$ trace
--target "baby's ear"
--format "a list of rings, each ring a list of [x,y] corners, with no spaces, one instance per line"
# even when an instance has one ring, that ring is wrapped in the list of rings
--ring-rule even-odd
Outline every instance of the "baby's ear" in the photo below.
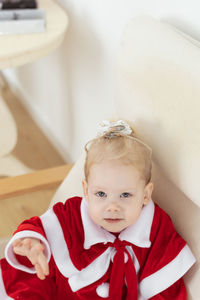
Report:
[[[88,200],[88,185],[86,179],[83,179],[82,182],[83,193],[86,200]]]
[[[151,198],[154,186],[152,182],[150,182],[145,186],[144,193],[144,205],[147,205],[149,202]]]

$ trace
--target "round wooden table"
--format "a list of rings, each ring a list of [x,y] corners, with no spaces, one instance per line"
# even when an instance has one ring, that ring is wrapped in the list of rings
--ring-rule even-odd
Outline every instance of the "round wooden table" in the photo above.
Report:
[[[46,55],[56,49],[60,45],[63,40],[66,31],[68,26],[68,18],[66,13],[55,1],[49,0],[39,0],[39,8],[44,9],[46,13],[46,30],[40,33],[20,34],[16,34],[0,35],[0,69],[4,69],[4,68],[20,66],[38,59],[39,58]]]
[[[57,48],[62,42],[68,26],[68,17],[65,11],[53,0],[38,0],[38,8],[44,9],[46,14],[46,30],[40,33],[14,34],[0,35],[0,70],[20,66],[34,61],[48,54]],[[0,91],[0,165],[4,166],[5,171],[8,158],[8,154],[12,151],[16,144],[17,140],[17,128],[14,120],[9,110],[2,97]],[[2,174],[0,166],[0,175],[8,176],[10,174]],[[16,175],[15,171],[14,173],[9,176]],[[15,166],[18,168],[19,164]]]

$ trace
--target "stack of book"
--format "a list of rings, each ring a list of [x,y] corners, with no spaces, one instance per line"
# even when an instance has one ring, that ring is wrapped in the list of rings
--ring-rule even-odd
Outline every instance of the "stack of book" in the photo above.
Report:
[[[36,33],[45,31],[45,10],[38,8],[38,4],[37,4],[36,0],[0,0],[0,34],[15,34]]]

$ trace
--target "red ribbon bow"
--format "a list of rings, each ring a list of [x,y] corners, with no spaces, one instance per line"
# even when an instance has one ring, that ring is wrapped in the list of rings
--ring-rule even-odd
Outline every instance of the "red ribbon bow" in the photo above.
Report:
[[[111,274],[110,286],[109,291],[109,299],[112,300],[122,300],[122,293],[124,284],[127,284],[127,293],[126,300],[137,300],[137,277],[135,267],[130,254],[126,248],[126,246],[130,244],[126,241],[122,241],[116,238],[113,244],[110,244],[115,247],[116,251],[116,253],[114,256],[112,269]],[[127,254],[128,260],[129,261],[125,262],[125,254]]]

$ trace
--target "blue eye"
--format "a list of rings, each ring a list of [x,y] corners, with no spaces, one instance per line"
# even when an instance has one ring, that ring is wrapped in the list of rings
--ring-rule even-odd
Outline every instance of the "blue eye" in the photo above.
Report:
[[[119,196],[122,198],[128,198],[132,196],[130,193],[126,192],[123,193]]]
[[[102,198],[105,197],[106,197],[106,193],[105,193],[101,191],[98,192],[94,195],[98,195],[97,196]]]

